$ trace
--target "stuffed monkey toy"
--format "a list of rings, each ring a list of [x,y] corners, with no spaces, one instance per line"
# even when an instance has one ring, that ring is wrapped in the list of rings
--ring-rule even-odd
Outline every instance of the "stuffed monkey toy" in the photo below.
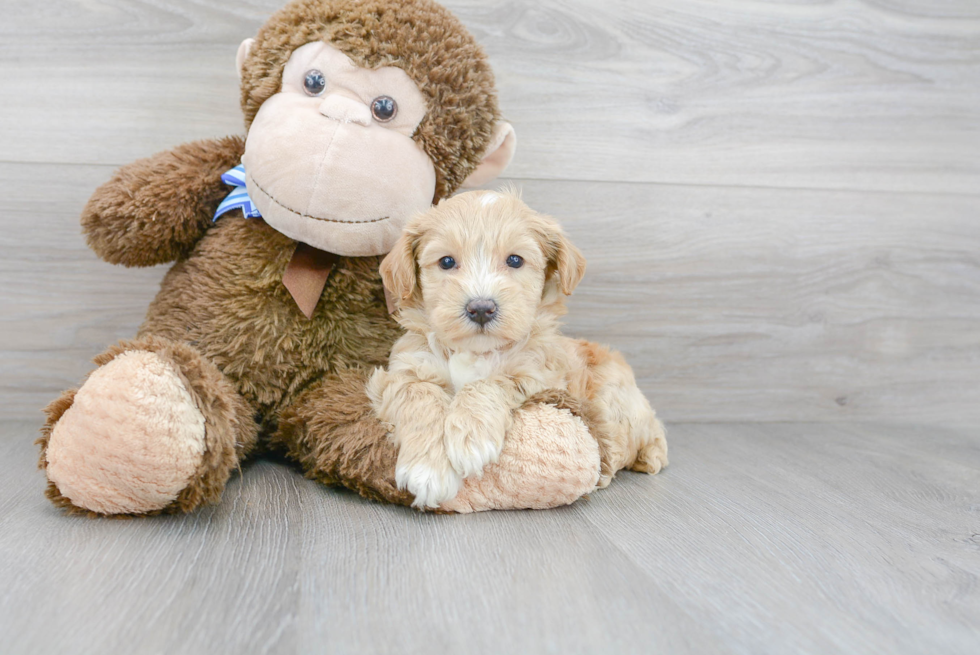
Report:
[[[452,13],[429,0],[296,0],[272,16],[255,37],[242,43],[237,58],[247,136],[192,142],[123,167],[89,200],[81,219],[88,244],[108,263],[145,267],[174,261],[134,340],[120,342],[95,359],[97,367],[77,390],[67,391],[49,405],[39,444],[49,499],[66,510],[99,515],[139,515],[189,511],[218,500],[230,475],[245,458],[276,448],[298,463],[307,476],[328,484],[341,484],[373,499],[408,505],[414,497],[394,484],[397,450],[388,439],[388,428],[373,416],[364,383],[373,367],[385,364],[400,328],[389,314],[378,268],[408,217],[467,185],[479,185],[494,179],[508,164],[516,147],[513,129],[499,117],[491,68],[479,46]],[[500,460],[466,483],[457,498],[441,507],[446,511],[550,507],[569,503],[595,488],[601,468],[598,447],[588,431],[588,414],[557,392],[539,397],[518,410]]]

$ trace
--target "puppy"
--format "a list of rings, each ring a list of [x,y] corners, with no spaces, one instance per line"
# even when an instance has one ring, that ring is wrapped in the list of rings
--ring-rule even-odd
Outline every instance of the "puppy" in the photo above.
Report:
[[[398,299],[398,320],[407,332],[394,345],[387,370],[376,369],[367,389],[379,419],[390,424],[398,450],[396,484],[415,495],[415,507],[434,507],[456,496],[464,478],[482,473],[484,466],[497,461],[514,413],[530,396],[545,390],[565,390],[583,404],[583,416],[601,447],[601,488],[623,467],[655,474],[668,463],[664,428],[636,385],[632,371],[619,353],[598,345],[561,336],[558,319],[565,313],[564,297],[572,292],[584,274],[585,259],[553,219],[534,212],[513,193],[475,192],[460,194],[413,218],[380,268],[385,286]]]

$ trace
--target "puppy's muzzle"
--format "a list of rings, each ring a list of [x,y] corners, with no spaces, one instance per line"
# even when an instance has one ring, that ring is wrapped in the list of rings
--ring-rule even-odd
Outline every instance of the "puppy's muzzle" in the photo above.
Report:
[[[468,318],[475,323],[483,327],[495,317],[497,309],[495,302],[489,299],[476,299],[469,302],[465,308]]]

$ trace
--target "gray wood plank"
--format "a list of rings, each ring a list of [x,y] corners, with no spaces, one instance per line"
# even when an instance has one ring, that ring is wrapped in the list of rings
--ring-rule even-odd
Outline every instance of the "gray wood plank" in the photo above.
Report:
[[[912,420],[967,425],[980,421],[980,238],[974,197],[956,196],[561,182],[523,181],[524,198],[534,207],[559,217],[590,260],[586,279],[571,299],[566,333],[612,344],[624,351],[637,373],[641,386],[668,421],[781,420]],[[110,174],[110,167],[0,164],[0,195],[7,200],[0,240],[0,405],[1,417],[31,417],[63,388],[74,386],[90,368],[89,360],[109,344],[133,335],[165,269],[129,270],[100,263],[83,243],[76,219],[87,196]]]
[[[977,192],[980,167],[974,154],[980,145],[980,63],[980,12],[972,0],[821,3],[726,2],[715,0],[526,0],[512,1],[454,0],[448,3],[487,47],[497,71],[504,112],[516,125],[522,144],[510,175],[531,178],[967,193]],[[263,0],[245,5],[225,0],[149,2],[57,0],[42,4],[4,1],[0,33],[0,161],[120,164],[191,139],[242,131],[233,61],[236,45],[252,33],[281,1]]]
[[[0,415],[34,417],[53,397],[51,389],[75,387],[91,369],[91,358],[119,339],[133,337],[167,267],[148,269],[128,269],[103,264],[85,245],[79,225],[79,216],[87,198],[113,172],[110,166],[49,166],[0,164],[0,193],[6,207],[0,216],[0,279],[0,334],[7,342],[0,356]]]
[[[532,206],[560,216],[590,261],[585,281],[572,298],[566,333],[612,344],[625,352],[645,392],[669,420],[730,421],[877,419],[975,424],[980,417],[980,231],[978,199],[969,197],[609,184],[582,186],[558,182],[525,184],[525,197]]]
[[[33,423],[0,422],[0,457],[10,465],[0,484],[0,630],[7,653],[99,652],[382,653],[504,652],[741,653],[972,653],[980,649],[980,556],[975,532],[980,496],[980,433],[900,425],[671,425],[672,466],[658,477],[624,473],[610,487],[569,508],[542,512],[493,513],[473,516],[422,516],[405,509],[372,504],[346,492],[323,488],[283,465],[265,461],[247,467],[230,485],[221,504],[190,516],[119,521],[64,518],[43,500],[41,475],[34,470]]]
[[[592,503],[574,508],[670,593],[680,606],[700,617],[706,629],[720,635],[739,635],[732,643],[734,652],[895,653],[971,653],[980,648],[980,598],[977,594],[980,555],[976,537],[980,490],[980,432],[975,428],[958,433],[932,428],[891,425],[865,426],[778,425],[678,426],[674,431],[674,475],[650,482],[634,475],[618,482],[617,495],[596,494]],[[656,505],[650,501],[653,484],[658,492]]]

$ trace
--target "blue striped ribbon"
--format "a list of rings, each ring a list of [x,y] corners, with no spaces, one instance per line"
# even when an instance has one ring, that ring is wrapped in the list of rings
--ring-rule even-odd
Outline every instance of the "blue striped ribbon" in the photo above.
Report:
[[[246,218],[258,218],[262,215],[250,199],[246,186],[244,165],[240,164],[222,175],[221,179],[224,183],[235,187],[221,203],[217,209],[213,219],[214,222],[222,215],[232,210],[240,208]]]

